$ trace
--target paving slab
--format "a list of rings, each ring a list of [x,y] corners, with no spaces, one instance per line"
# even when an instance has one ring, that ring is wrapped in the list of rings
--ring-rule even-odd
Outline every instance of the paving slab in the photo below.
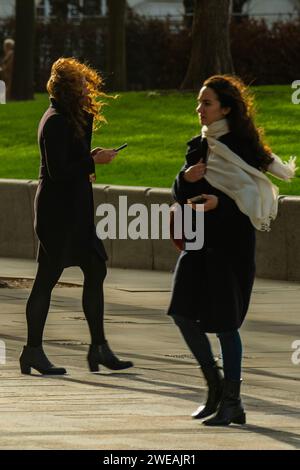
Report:
[[[86,357],[89,340],[88,328],[81,308],[81,298],[83,277],[79,268],[68,268],[64,272],[61,280],[74,286],[55,288],[45,332],[45,349],[53,362],[67,368],[69,374],[63,377],[23,376],[19,370],[18,357],[26,336],[25,306],[30,290],[0,288],[0,338],[6,346],[6,364],[0,364],[0,409],[2,425],[0,431],[0,449],[92,449],[115,450],[162,449],[166,450],[239,449],[300,449],[300,362],[300,355],[293,348],[293,342],[300,339],[300,283],[256,279],[251,303],[247,319],[241,330],[244,346],[242,395],[247,413],[247,424],[243,426],[233,425],[226,428],[207,428],[198,421],[192,420],[189,415],[206,398],[205,384],[194,359],[187,349],[171,319],[165,313],[170,296],[172,274],[165,272],[109,268],[105,288],[105,317],[106,333],[113,350],[121,357],[132,360],[136,367],[122,372],[112,372],[102,368],[98,374],[91,374],[87,368]],[[37,264],[32,260],[0,258],[0,277],[34,278]],[[219,345],[214,335],[210,335],[215,354],[219,355]]]

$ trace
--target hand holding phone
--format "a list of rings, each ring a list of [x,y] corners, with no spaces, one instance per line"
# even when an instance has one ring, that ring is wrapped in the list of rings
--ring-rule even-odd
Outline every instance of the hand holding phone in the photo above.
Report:
[[[206,204],[204,203],[208,200],[202,195],[199,195],[188,199],[188,202],[190,202],[198,204]]]
[[[92,157],[96,165],[97,164],[107,164],[111,162],[115,157],[117,154],[115,150],[113,149],[102,149],[97,152],[93,152]]]
[[[118,152],[123,149],[127,147],[128,145],[129,144],[125,143],[119,147],[114,149],[115,152]]]

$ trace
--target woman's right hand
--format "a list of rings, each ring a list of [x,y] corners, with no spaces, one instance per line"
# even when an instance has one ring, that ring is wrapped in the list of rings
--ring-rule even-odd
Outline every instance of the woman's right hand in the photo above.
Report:
[[[206,164],[204,164],[201,158],[200,161],[196,164],[190,167],[186,170],[185,171],[183,175],[184,180],[190,183],[193,183],[202,179],[204,176],[206,172]]]
[[[117,154],[117,153],[115,150],[111,149],[101,149],[96,153],[92,154],[92,158],[94,159],[95,164],[105,164],[109,163],[114,159]]]

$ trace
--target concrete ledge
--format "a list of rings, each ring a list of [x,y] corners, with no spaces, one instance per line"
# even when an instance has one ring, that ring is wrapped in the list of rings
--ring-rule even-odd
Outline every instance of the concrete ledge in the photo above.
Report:
[[[96,211],[97,207],[101,204],[106,204],[108,201],[107,195],[107,191],[106,190],[110,187],[107,185],[95,185],[93,189],[94,201],[95,215],[94,220],[96,226],[99,219],[100,218],[96,216]],[[111,266],[112,250],[112,241],[108,239],[103,241],[109,260],[108,258],[108,266],[112,267]]]
[[[31,258],[35,257],[33,221],[32,216],[30,191],[29,188],[29,181],[11,180],[0,179],[0,256]]]
[[[127,196],[127,208],[133,204],[143,204],[148,210],[148,239],[123,239],[103,240],[109,257],[109,266],[118,267],[170,271],[174,269],[178,253],[169,239],[150,239],[150,225],[151,204],[172,204],[171,191],[167,189],[101,185],[94,185],[95,213],[99,204],[110,203],[116,208],[116,220],[117,238],[119,234],[119,196]],[[279,202],[279,209],[277,219],[273,222],[271,232],[257,232],[257,243],[256,260],[258,277],[265,278],[295,281],[300,281],[300,250],[298,246],[300,238],[300,197],[292,196],[281,196]],[[0,179],[0,256],[4,257],[27,258],[34,258],[37,250],[37,240],[33,231],[34,209],[34,199],[37,187],[37,181]],[[139,211],[133,216],[128,216],[128,222],[138,217]],[[95,214],[95,224],[99,223],[100,217]],[[121,216],[127,215],[122,212]]]
[[[119,238],[120,220],[121,217],[125,221],[129,221],[125,225],[129,227],[130,222],[138,216],[140,212],[137,212],[135,216],[128,216],[126,207],[119,209],[120,196],[127,196],[127,207],[128,207],[134,204],[142,204],[146,207],[146,195],[149,188],[141,187],[110,186],[106,189],[108,202],[115,206],[117,218],[116,222],[116,234],[117,238],[112,240],[112,258],[111,262],[113,267],[122,267],[146,269],[152,269],[153,258],[151,238],[134,240],[129,238],[125,239]]]
[[[32,223],[34,223],[34,202],[36,191],[37,191],[38,183],[37,181],[29,181],[28,184],[28,188],[30,200],[30,207],[31,213]],[[34,252],[34,256],[36,256],[38,247],[38,239],[34,231],[33,232]]]
[[[283,201],[283,205],[285,216],[285,231],[286,241],[287,263],[287,279],[290,280],[295,280],[295,281],[300,279],[300,252],[299,248],[300,234],[300,197],[290,196],[286,196]]]
[[[256,269],[258,277],[266,278],[270,277],[270,273],[272,273],[272,278],[280,280],[288,280],[288,267],[287,244],[287,219],[285,198],[280,196],[278,207],[278,214],[276,220],[272,222],[272,227],[270,232],[256,232]],[[298,198],[298,204],[300,208],[300,198]]]
[[[152,242],[153,262],[152,269],[157,270],[173,270],[175,266],[179,253],[174,246],[170,239],[162,239],[160,230],[160,238],[156,240],[152,238]],[[149,212],[152,204],[165,204],[172,205],[174,202],[169,189],[152,188],[148,191],[147,196],[147,204]],[[161,229],[161,222],[160,227]]]

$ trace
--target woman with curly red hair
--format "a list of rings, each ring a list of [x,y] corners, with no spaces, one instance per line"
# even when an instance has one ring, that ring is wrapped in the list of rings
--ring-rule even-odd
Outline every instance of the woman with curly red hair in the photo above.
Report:
[[[30,374],[32,367],[43,374],[66,374],[66,369],[53,366],[43,351],[42,342],[43,332],[49,308],[52,290],[66,267],[79,265],[84,275],[82,305],[88,323],[91,336],[91,343],[88,355],[88,362],[91,371],[98,371],[100,363],[113,370],[124,369],[133,366],[132,362],[119,360],[111,350],[105,338],[103,320],[104,309],[103,284],[106,274],[106,253],[101,240],[97,237],[94,222],[94,211],[93,194],[91,182],[95,180],[95,164],[108,164],[116,157],[116,150],[96,148],[91,151],[91,141],[92,133],[104,119],[101,113],[103,103],[101,99],[106,96],[101,90],[102,78],[96,71],[73,58],[60,58],[53,65],[47,87],[51,103],[40,122],[38,132],[38,138],[41,158],[38,188],[35,199],[35,231],[39,240],[37,260],[38,268],[33,287],[26,306],[28,333],[27,343],[20,357],[21,373]]]
[[[191,203],[190,199],[201,195],[204,200],[204,244],[202,249],[193,251],[184,249],[179,257],[175,272],[172,296],[168,312],[173,318],[188,346],[201,368],[208,386],[208,397],[205,405],[198,408],[192,416],[198,420],[217,413],[203,423],[210,426],[246,423],[246,416],[240,397],[242,346],[239,330],[247,314],[255,273],[255,230],[269,230],[270,221],[276,217],[278,190],[265,175],[266,170],[281,179],[293,178],[295,171],[294,158],[286,165],[263,143],[262,133],[254,124],[253,99],[248,89],[238,77],[219,75],[206,79],[199,93],[197,111],[202,129],[201,134],[189,141],[185,164],[177,176],[173,188],[173,194],[176,201],[182,205]],[[214,359],[207,333],[216,333],[221,346],[224,374],[224,380]]]

